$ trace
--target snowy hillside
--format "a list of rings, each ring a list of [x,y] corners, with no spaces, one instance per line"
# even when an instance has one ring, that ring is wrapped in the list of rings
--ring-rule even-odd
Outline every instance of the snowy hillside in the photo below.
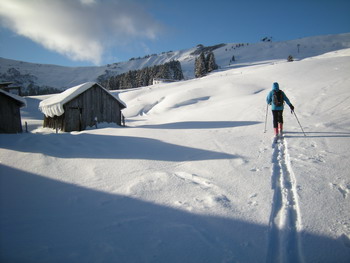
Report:
[[[306,59],[289,63],[281,55],[279,63],[263,63],[264,51],[259,59],[242,67],[226,68],[199,79],[113,92],[128,105],[124,111],[128,127],[102,126],[87,131],[55,134],[53,130],[41,128],[43,115],[38,111],[38,103],[49,96],[27,97],[27,107],[22,110],[22,119],[28,123],[30,132],[16,135],[0,135],[0,261],[5,262],[283,262],[350,262],[350,118],[350,49],[343,49],[317,56],[310,49]],[[268,132],[263,134],[266,108],[265,97],[276,80],[295,106],[296,113],[307,135],[303,135],[294,115],[285,109],[285,137],[272,147],[272,128],[270,108],[268,118]],[[223,68],[224,60],[225,47],[217,51],[217,56]],[[271,45],[277,47],[283,43],[261,43],[256,46]],[[306,45],[299,53],[308,51]],[[325,40],[322,45],[329,47]]]
[[[190,53],[195,51],[196,47],[192,49],[174,52],[170,52],[158,55],[154,55],[144,59],[134,59],[130,61],[111,64],[99,67],[66,67],[51,65],[36,64],[23,62],[0,58],[0,80],[7,81],[11,80],[11,77],[16,81],[19,75],[23,80],[23,86],[27,86],[31,83],[34,83],[40,86],[47,86],[64,89],[90,81],[96,81],[99,76],[107,73],[111,75],[116,75],[124,73],[130,70],[135,70],[156,65],[160,65],[173,60],[179,60],[182,62],[183,70],[189,76],[193,76],[193,65],[189,66],[194,58]]]
[[[180,60],[186,80],[194,77],[194,64],[196,56],[198,56],[201,49],[199,46],[185,50],[164,52],[162,54],[145,56],[145,58],[133,59],[127,62],[123,62],[97,67],[66,67],[51,65],[35,64],[0,58],[0,81],[14,81],[23,87],[27,87],[32,83],[39,86],[47,86],[60,89],[64,89],[78,85],[90,81],[96,81],[99,76],[105,74],[115,75],[124,73],[130,70],[135,70],[156,65],[163,64],[172,60]],[[234,43],[218,45],[214,52],[217,63],[221,68],[234,67],[239,67],[248,64],[268,63],[272,61],[285,61],[290,54],[296,59],[303,59],[312,56],[320,55],[325,53],[350,47],[350,34],[342,34],[340,35],[335,35],[312,37],[289,41],[279,42],[263,42],[252,44],[240,44]],[[236,59],[232,63],[232,57]]]

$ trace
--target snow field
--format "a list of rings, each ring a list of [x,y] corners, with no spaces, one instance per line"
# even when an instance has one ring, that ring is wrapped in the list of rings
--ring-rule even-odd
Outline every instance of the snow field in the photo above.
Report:
[[[349,88],[350,50],[339,51],[291,63],[280,61],[218,71],[200,79],[114,92],[129,106],[123,111],[127,121],[127,128],[104,125],[81,132],[59,133],[41,127],[37,107],[44,97],[27,98],[28,107],[22,110],[23,121],[29,122],[30,134],[0,135],[1,184],[0,257],[9,261],[62,262],[215,262],[276,262],[281,260],[292,262],[347,262],[350,257],[350,245],[349,175],[350,157]],[[271,113],[269,107],[267,133],[263,133],[266,109],[265,97],[276,80],[294,105],[299,119],[308,137],[304,137],[295,118],[286,107],[284,114],[286,135],[275,148],[271,148],[272,132]]]

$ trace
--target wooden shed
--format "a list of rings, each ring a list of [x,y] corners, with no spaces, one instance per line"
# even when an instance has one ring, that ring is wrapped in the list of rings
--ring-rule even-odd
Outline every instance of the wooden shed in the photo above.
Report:
[[[20,109],[21,107],[26,106],[26,102],[23,98],[0,89],[0,133],[18,133],[22,132],[22,127]]]
[[[127,106],[119,99],[114,96],[107,90],[97,83],[93,82],[88,82],[83,84],[73,87],[61,93],[44,100],[39,104],[39,108],[45,115],[43,126],[56,129],[59,129],[66,132],[75,131],[80,131],[102,122],[121,124],[122,115],[121,110]]]
[[[14,83],[10,82],[3,82],[1,83],[0,84],[0,89],[4,90],[5,91],[9,92],[13,91],[12,92],[11,94],[15,94],[19,96],[21,96],[21,87],[17,86],[10,86]]]

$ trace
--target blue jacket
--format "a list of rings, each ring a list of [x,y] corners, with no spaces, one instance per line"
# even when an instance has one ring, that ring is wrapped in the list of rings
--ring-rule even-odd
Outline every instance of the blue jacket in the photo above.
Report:
[[[272,110],[282,110],[284,109],[284,105],[277,107],[273,102],[273,93],[276,89],[277,92],[279,89],[279,85],[276,81],[275,83],[273,83],[272,89],[268,94],[266,100],[267,104],[272,105]],[[283,98],[283,100],[290,106],[292,105],[288,98],[282,90]]]

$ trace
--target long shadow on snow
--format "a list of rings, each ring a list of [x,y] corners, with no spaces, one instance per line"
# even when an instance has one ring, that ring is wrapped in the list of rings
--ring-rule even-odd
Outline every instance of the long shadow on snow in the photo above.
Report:
[[[161,129],[210,129],[231,128],[243,126],[255,125],[260,123],[262,122],[250,121],[190,121],[186,122],[178,122],[162,124],[137,126],[140,128]]]
[[[170,161],[174,162],[225,159],[240,158],[240,156],[220,152],[177,145],[155,139],[139,137],[119,136],[100,135],[81,133],[75,135],[68,133],[50,134],[45,135],[41,134],[0,135],[0,147],[3,148],[22,152],[39,153],[49,156],[64,158],[92,158],[115,159],[138,159],[149,160]]]
[[[154,262],[263,262],[266,256],[269,226],[233,219],[207,215],[200,215],[120,195],[102,192],[50,179],[6,166],[0,165],[0,262],[117,262],[121,263]],[[306,262],[349,262],[350,257],[349,250],[341,240],[336,240],[303,232],[305,240],[304,250]],[[314,251],[307,251],[309,243]]]

